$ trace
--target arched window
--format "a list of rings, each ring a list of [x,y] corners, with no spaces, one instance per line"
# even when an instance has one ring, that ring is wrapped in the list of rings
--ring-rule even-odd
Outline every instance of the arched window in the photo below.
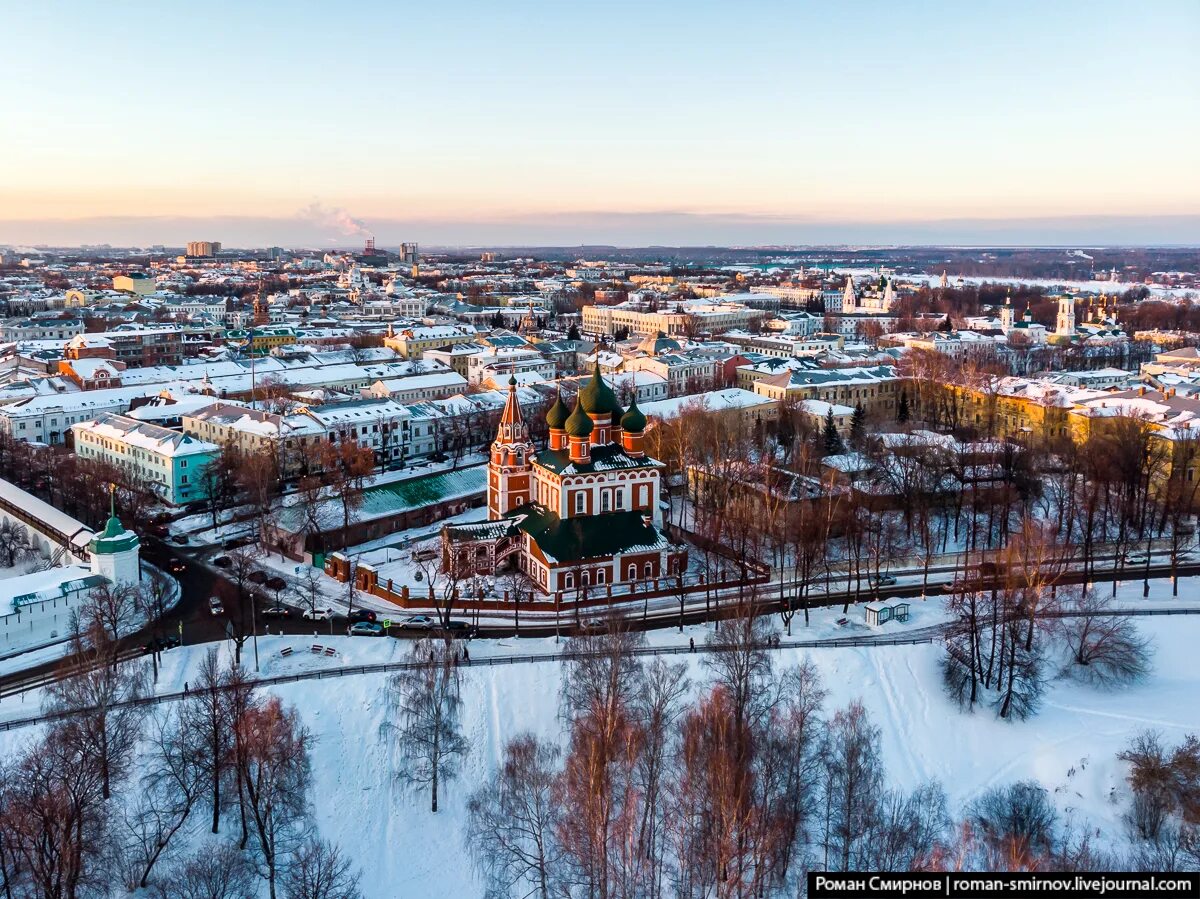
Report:
[[[646,579],[652,578],[653,574],[653,566],[651,562],[646,562],[644,566],[644,575]]]
[[[610,510],[610,492],[604,489],[601,493],[601,512],[607,512]]]
[[[589,572],[581,572],[581,587],[586,587],[590,586],[590,576]]]
[[[602,568],[597,571],[597,584],[601,585],[605,584],[606,580],[606,570]]]
[[[632,563],[628,567],[628,579],[632,581],[637,579],[637,569],[636,564]]]
[[[573,574],[568,572],[564,576],[564,587],[567,589],[572,589],[574,586],[574,579]]]

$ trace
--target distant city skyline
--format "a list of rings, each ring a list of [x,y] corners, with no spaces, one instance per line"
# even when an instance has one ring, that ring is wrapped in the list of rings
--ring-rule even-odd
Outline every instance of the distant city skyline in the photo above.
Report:
[[[602,10],[530,0],[502,5],[462,0],[416,7],[368,0],[334,11],[316,3],[208,4],[201,18],[193,7],[133,2],[118,7],[70,0],[30,7],[7,19],[0,71],[7,89],[0,171],[0,244],[171,243],[210,238],[231,245],[353,245],[369,232],[386,245],[409,239],[428,244],[1200,243],[1200,180],[1195,173],[1195,147],[1200,144],[1200,81],[1193,73],[1194,48],[1200,41],[1200,7],[1188,0],[1135,5],[1119,2],[928,4],[754,2],[737,6],[705,2],[609,3]]]

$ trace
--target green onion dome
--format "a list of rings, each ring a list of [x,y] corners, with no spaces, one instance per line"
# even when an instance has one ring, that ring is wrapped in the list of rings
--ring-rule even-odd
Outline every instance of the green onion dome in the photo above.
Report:
[[[565,429],[568,435],[572,437],[585,438],[589,436],[593,428],[592,420],[585,412],[578,399],[574,410],[565,423]]]
[[[552,429],[558,430],[564,427],[570,413],[562,399],[561,393],[559,393],[555,402],[546,414],[546,422],[548,427]]]
[[[619,408],[616,396],[612,389],[604,382],[597,362],[595,366],[592,378],[579,392],[578,397],[584,411],[590,414],[610,414],[614,408]]]
[[[620,421],[622,429],[629,432],[643,432],[647,424],[647,420],[643,413],[638,409],[635,396],[629,409],[623,416]]]

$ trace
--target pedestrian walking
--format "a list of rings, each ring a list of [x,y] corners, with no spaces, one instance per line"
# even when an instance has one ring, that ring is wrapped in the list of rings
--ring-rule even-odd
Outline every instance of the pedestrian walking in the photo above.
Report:
[[[185,682],[183,691],[186,695],[189,691],[189,686],[188,682]]]
[[[690,652],[695,653],[695,643],[694,638],[689,638]]]
[[[465,645],[463,648],[463,653],[462,657],[464,661],[469,661],[469,653],[468,649]]]

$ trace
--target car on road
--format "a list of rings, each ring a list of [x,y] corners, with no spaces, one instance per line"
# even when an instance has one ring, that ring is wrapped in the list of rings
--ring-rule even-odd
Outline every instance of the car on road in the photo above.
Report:
[[[324,607],[308,608],[303,610],[301,617],[306,620],[321,621],[332,619],[336,613],[332,608]]]
[[[219,598],[214,596],[208,599],[208,606],[211,615],[216,616],[222,615],[225,611],[222,603]]]
[[[469,621],[451,619],[442,630],[455,635],[461,635],[474,636],[476,631]]]
[[[170,538],[172,542],[181,545],[186,545],[189,541],[188,535],[180,534],[179,535],[175,535]]]
[[[360,608],[352,610],[348,615],[348,619],[352,622],[374,622],[377,618],[377,613],[373,610]]]
[[[430,616],[420,615],[415,615],[403,619],[399,622],[399,626],[403,629],[422,630],[429,630],[435,626],[435,622]]]
[[[876,587],[883,586],[891,586],[897,584],[897,579],[895,576],[885,573],[870,578],[871,585]]]
[[[232,561],[228,556],[222,555],[214,558],[212,563],[216,566],[223,569],[231,567]]]
[[[262,614],[266,618],[288,618],[291,614],[291,610],[285,606],[279,605],[275,605],[265,609]]]
[[[143,653],[148,654],[157,651],[161,652],[180,645],[180,641],[177,637],[169,636],[156,638],[142,645]]]
[[[187,568],[186,563],[181,560],[174,560],[169,564],[168,568],[172,573],[179,574],[185,572]]]
[[[366,621],[361,621],[350,626],[347,633],[351,636],[371,636],[378,637],[383,636],[385,632],[383,626],[377,623]]]

